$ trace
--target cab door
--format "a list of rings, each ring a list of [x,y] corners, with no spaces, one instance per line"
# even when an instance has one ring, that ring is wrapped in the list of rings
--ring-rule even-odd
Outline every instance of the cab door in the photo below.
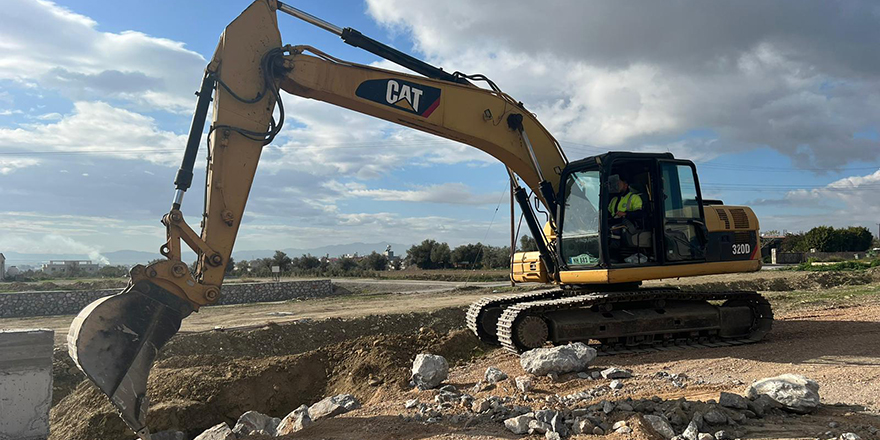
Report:
[[[700,261],[705,259],[708,233],[706,228],[701,195],[695,167],[690,161],[660,160],[659,165],[660,175],[662,215],[662,244],[664,251],[664,262],[668,263]]]

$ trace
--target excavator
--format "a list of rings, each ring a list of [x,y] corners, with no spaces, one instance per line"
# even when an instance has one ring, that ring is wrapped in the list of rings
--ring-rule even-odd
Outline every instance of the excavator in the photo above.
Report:
[[[538,250],[514,254],[511,275],[513,281],[551,284],[553,288],[514,295],[487,297],[473,304],[467,312],[467,326],[482,340],[517,353],[554,343],[585,342],[608,354],[696,346],[726,346],[758,341],[771,330],[773,315],[768,301],[755,292],[708,292],[639,287],[646,280],[760,270],[759,221],[751,209],[702,198],[695,164],[666,153],[610,152],[570,162],[559,143],[525,106],[504,92],[485,75],[445,71],[366,36],[352,28],[341,28],[277,0],[256,0],[226,28],[203,77],[181,165],[176,175],[172,209],[162,218],[168,240],[159,248],[165,260],[131,268],[129,284],[121,293],[97,300],[79,312],[68,333],[69,353],[79,368],[108,396],[125,422],[141,439],[149,440],[147,378],[160,349],[179,329],[183,318],[217,301],[262,150],[281,131],[285,115],[279,91],[324,102],[478,148],[506,165],[514,197]],[[408,74],[344,61],[310,46],[283,46],[277,21],[279,11],[336,34],[345,42],[415,72]],[[181,212],[184,194],[192,186],[194,165],[211,103],[214,113],[207,134],[206,192],[199,234],[188,225]],[[622,181],[642,201],[638,217],[619,219],[609,207],[619,195]],[[181,259],[182,241],[199,255],[194,272]]]

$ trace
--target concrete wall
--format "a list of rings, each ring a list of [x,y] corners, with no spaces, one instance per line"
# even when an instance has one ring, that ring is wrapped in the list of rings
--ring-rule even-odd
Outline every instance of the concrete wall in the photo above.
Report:
[[[0,293],[0,318],[77,314],[84,307],[96,299],[118,293],[122,289],[102,289],[100,290]],[[223,287],[218,305],[281,301],[296,299],[328,297],[334,295],[334,289],[329,280],[312,280],[310,281],[294,281],[274,283],[262,283],[230,284]],[[337,293],[344,294],[344,290]]]
[[[43,440],[49,437],[49,411],[51,406],[53,385],[52,366],[54,332],[50,330],[0,330],[0,440]]]

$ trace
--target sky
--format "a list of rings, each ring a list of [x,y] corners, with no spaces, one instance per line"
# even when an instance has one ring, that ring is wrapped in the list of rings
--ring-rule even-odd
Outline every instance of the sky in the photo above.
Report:
[[[880,3],[873,1],[608,2],[579,0],[544,2],[538,11],[530,2],[395,0],[332,1],[300,0],[290,4],[342,27],[350,27],[447,70],[486,74],[506,92],[525,104],[560,142],[571,160],[612,150],[669,152],[697,163],[704,196],[754,208],[764,230],[802,231],[818,225],[878,227],[880,214],[880,92]],[[122,249],[153,251],[165,240],[160,218],[170,208],[174,176],[181,157],[201,75],[224,27],[248,5],[247,1],[122,1],[109,8],[101,1],[6,0],[0,19],[0,252],[98,254]],[[503,165],[481,151],[316,101],[285,95],[286,128],[264,151],[235,249],[307,248],[356,242],[416,243],[428,237],[455,245],[478,241],[499,245],[508,243],[507,176]],[[285,44],[308,44],[350,62],[397,68],[312,26],[281,13],[278,24]],[[187,194],[182,212],[197,227],[204,193],[197,183]],[[197,176],[204,172],[204,148],[197,162]]]

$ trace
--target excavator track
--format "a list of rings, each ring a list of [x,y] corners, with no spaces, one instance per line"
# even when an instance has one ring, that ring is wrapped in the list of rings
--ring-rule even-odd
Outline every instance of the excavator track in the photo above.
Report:
[[[597,349],[601,355],[647,352],[688,348],[716,347],[758,342],[772,328],[773,314],[769,302],[756,292],[683,292],[676,289],[656,289],[606,293],[583,293],[561,297],[515,303],[506,307],[497,322],[497,340],[509,351],[518,353],[542,346],[549,342],[556,344],[578,341],[587,343]],[[707,301],[725,301],[721,306],[712,305]]]
[[[484,297],[470,305],[466,315],[466,323],[468,328],[484,343],[492,345],[500,345],[495,328],[498,320],[505,308],[511,305],[527,302],[558,299],[566,296],[579,295],[584,293],[555,288],[546,290],[535,291],[524,293],[500,296]]]

